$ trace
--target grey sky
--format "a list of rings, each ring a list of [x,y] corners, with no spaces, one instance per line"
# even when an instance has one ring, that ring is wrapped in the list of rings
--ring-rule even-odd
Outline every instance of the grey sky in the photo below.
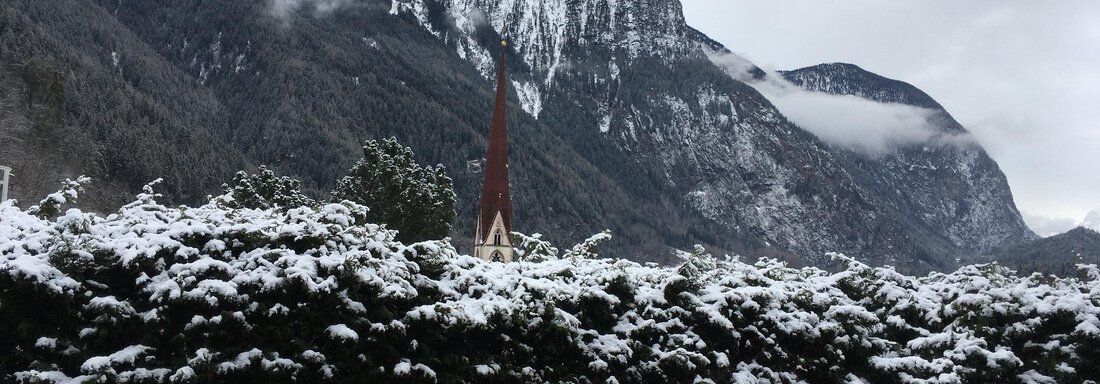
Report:
[[[929,93],[977,137],[1006,173],[1020,209],[1033,215],[1081,221],[1090,210],[1100,208],[1100,1],[892,0],[799,1],[783,0],[682,0],[688,23],[761,66],[776,69],[792,69],[827,62],[848,62],[885,76],[908,82]]]

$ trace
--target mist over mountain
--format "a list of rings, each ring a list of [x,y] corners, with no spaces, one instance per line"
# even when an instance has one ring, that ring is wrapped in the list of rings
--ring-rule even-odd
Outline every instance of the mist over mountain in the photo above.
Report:
[[[1100,209],[1089,212],[1086,217],[1083,221],[1080,226],[1094,230],[1100,232]]]
[[[1021,218],[1000,168],[939,103],[911,85],[870,73],[850,64],[829,64],[770,74],[685,24],[678,1],[513,1],[509,0],[225,1],[129,2],[60,0],[47,3],[17,0],[0,5],[0,135],[0,163],[14,165],[20,175],[12,189],[14,197],[30,202],[49,191],[57,178],[87,173],[99,180],[89,205],[106,209],[153,178],[165,177],[173,201],[190,205],[219,190],[236,169],[265,165],[302,180],[308,192],[322,198],[357,158],[362,140],[393,136],[414,149],[422,162],[444,164],[455,181],[459,213],[453,238],[471,239],[492,98],[491,74],[503,39],[508,39],[511,164],[516,229],[568,243],[609,227],[615,235],[611,252],[640,260],[668,261],[672,250],[700,243],[717,252],[780,257],[793,263],[833,267],[827,252],[841,252],[873,265],[892,264],[905,271],[950,270],[974,256],[1037,238]]]

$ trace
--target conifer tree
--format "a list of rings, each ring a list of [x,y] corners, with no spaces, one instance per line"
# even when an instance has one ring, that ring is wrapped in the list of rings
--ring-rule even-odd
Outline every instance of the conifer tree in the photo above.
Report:
[[[380,142],[371,140],[366,142],[363,148],[363,158],[352,167],[348,175],[340,180],[332,193],[333,201],[350,201],[369,207],[369,220],[374,223],[386,224],[388,228],[398,231],[397,239],[403,243],[442,239],[450,235],[451,224],[455,217],[455,195],[450,178],[442,165],[423,167],[417,163],[412,150],[399,144],[395,138],[389,138]]]
[[[63,205],[71,205],[75,203],[79,195],[85,191],[84,186],[92,180],[86,176],[80,176],[76,180],[66,179],[62,184],[62,189],[54,193],[50,194],[36,205],[29,208],[29,211],[41,218],[50,218],[55,217],[61,214]]]
[[[274,172],[261,165],[257,174],[250,175],[242,170],[238,172],[231,183],[222,185],[225,193],[220,200],[227,208],[272,209],[287,209],[315,204],[313,200],[301,193],[300,188],[300,182],[296,179],[284,176],[276,176]]]

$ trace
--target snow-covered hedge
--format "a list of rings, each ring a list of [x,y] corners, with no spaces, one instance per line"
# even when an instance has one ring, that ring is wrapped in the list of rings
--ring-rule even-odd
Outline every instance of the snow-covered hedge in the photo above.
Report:
[[[215,202],[198,208],[162,206],[149,191],[114,214],[104,217],[71,209],[55,218],[41,218],[8,202],[0,204],[0,381],[27,382],[593,382],[1036,382],[1081,382],[1100,378],[1100,272],[1089,266],[1083,279],[1018,276],[996,265],[966,267],[954,273],[911,278],[883,268],[872,268],[838,255],[848,269],[834,274],[811,268],[792,269],[771,260],[750,264],[713,258],[699,248],[679,267],[661,267],[614,259],[566,258],[508,264],[490,263],[457,253],[446,241],[403,245],[393,240],[394,233],[363,222],[363,209],[350,203],[284,210],[231,209]]]

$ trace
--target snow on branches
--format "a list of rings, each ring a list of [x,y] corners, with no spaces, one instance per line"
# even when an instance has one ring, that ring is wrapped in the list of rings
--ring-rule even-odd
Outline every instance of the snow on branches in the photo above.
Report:
[[[394,232],[363,221],[363,209],[352,204],[256,209],[213,203],[198,207],[166,207],[149,191],[108,217],[71,209],[55,218],[40,217],[9,202],[0,203],[0,370],[5,382],[316,382],[740,382],[746,380],[789,382],[1082,382],[1100,377],[1100,285],[1095,266],[1083,266],[1083,277],[1020,276],[997,265],[968,266],[952,273],[912,277],[834,254],[847,268],[835,274],[812,268],[795,269],[768,258],[753,264],[717,259],[698,247],[679,266],[657,267],[595,255],[594,246],[609,235],[601,234],[570,249],[562,259],[535,235],[521,245],[546,254],[542,262],[492,263],[457,253],[447,240],[410,244],[394,241]]]

